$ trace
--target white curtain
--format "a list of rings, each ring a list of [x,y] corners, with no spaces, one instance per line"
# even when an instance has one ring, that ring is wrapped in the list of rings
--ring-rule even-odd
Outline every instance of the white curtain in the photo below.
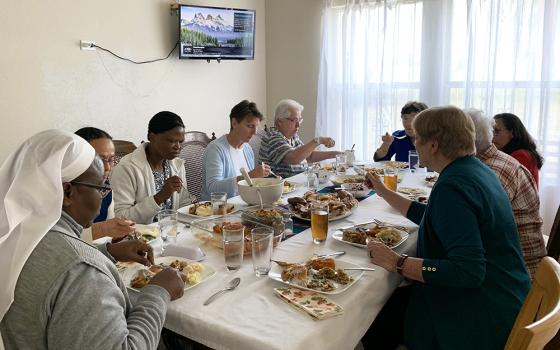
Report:
[[[546,161],[540,175],[541,211],[545,219],[544,233],[549,233],[551,221],[560,203],[560,0],[411,0],[375,1],[358,0],[326,1],[322,21],[322,43],[318,89],[316,135],[331,135],[344,149],[356,144],[357,159],[371,159],[374,151],[379,146],[381,134],[403,128],[400,122],[400,109],[408,100],[419,100],[431,106],[452,104],[462,108],[470,107],[484,110],[489,115],[510,111],[520,117],[536,141]]]

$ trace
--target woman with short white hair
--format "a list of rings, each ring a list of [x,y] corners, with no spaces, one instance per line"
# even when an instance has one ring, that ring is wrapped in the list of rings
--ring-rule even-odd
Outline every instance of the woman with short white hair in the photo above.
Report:
[[[341,152],[335,151],[316,151],[315,149],[321,145],[331,148],[335,146],[335,141],[329,137],[316,137],[304,144],[299,137],[298,132],[303,120],[302,114],[304,107],[296,101],[290,99],[286,99],[279,102],[275,110],[275,130],[269,132],[263,137],[259,154],[259,160],[270,165],[273,172],[283,177],[289,177],[295,175],[304,171],[305,167],[303,162],[318,162],[327,159],[334,158]]]

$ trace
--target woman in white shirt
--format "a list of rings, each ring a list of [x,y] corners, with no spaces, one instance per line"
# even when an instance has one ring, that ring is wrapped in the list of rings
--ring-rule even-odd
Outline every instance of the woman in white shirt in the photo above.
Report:
[[[262,113],[258,109],[255,103],[243,100],[231,109],[230,116],[230,132],[211,142],[206,149],[203,161],[203,174],[202,199],[209,200],[211,192],[226,192],[229,198],[238,195],[237,182],[242,179],[240,168],[248,169],[250,177],[255,178],[270,176],[270,166],[263,164],[255,167],[254,155],[252,149],[248,143],[251,138],[255,135],[263,117]]]
[[[187,191],[185,175],[184,161],[178,158],[184,138],[185,127],[181,118],[173,112],[164,111],[158,113],[150,120],[148,128],[148,142],[141,145],[132,153],[123,157],[112,173],[111,182],[113,188],[115,207],[115,215],[119,217],[125,217],[138,223],[147,224],[153,222],[154,217],[161,209],[172,209],[176,210],[191,203],[196,198]]]

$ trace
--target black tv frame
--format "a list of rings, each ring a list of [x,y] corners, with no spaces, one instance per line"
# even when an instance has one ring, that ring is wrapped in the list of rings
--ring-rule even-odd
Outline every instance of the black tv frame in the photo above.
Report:
[[[222,60],[255,60],[255,40],[257,28],[256,27],[256,10],[250,9],[244,9],[228,7],[222,7],[206,6],[196,5],[180,4],[177,12],[178,16],[179,54],[179,59],[207,60],[209,62],[212,60],[216,60],[218,63]],[[253,13],[253,28],[254,26],[253,35],[253,42],[252,46],[253,48],[251,57],[233,57],[211,56],[203,56],[197,57],[191,56],[187,57],[182,55],[181,48],[181,7],[200,8],[205,8],[225,10],[245,11]]]

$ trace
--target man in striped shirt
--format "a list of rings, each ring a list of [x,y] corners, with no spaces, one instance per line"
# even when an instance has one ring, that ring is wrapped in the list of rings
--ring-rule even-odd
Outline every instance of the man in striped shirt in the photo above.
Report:
[[[305,170],[305,161],[312,163],[336,157],[340,152],[336,151],[316,151],[315,148],[322,144],[328,148],[334,147],[335,141],[329,137],[316,137],[304,144],[298,136],[298,131],[303,121],[301,114],[304,107],[296,101],[287,99],[280,101],[275,110],[275,130],[270,131],[263,137],[259,154],[259,162],[263,162],[269,165],[274,173],[285,178],[298,174]]]
[[[492,142],[492,124],[490,119],[484,117],[481,111],[475,110],[466,110],[467,115],[471,116],[475,125],[477,157],[494,171],[498,177],[510,200],[517,228],[526,266],[531,276],[535,273],[539,262],[546,254],[542,230],[542,219],[539,212],[540,201],[535,181],[529,170],[512,157],[498,150]]]

